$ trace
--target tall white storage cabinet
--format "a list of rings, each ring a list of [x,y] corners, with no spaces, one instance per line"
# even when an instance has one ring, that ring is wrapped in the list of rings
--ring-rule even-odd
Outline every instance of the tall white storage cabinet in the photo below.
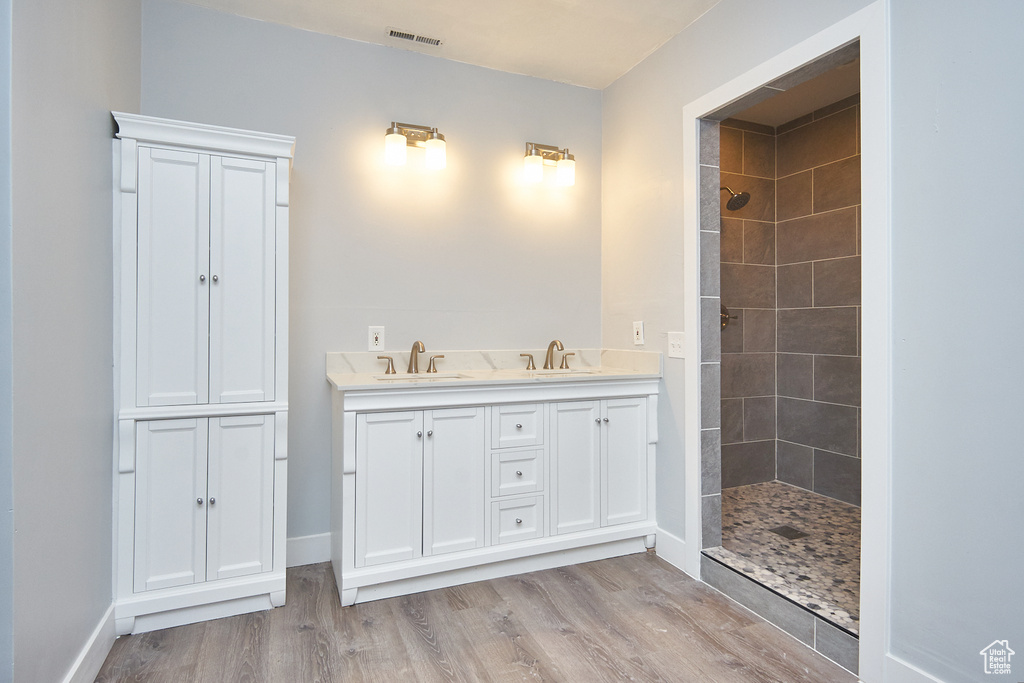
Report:
[[[115,455],[116,627],[119,634],[135,633],[284,605],[285,595],[285,534],[287,477],[288,181],[294,138],[114,112],[118,130],[114,146],[115,196],[115,395],[118,418]]]

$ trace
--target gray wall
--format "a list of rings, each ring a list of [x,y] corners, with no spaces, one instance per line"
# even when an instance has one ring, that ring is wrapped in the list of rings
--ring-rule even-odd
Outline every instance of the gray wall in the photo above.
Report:
[[[1024,3],[1008,0],[978,3],[893,0],[891,12],[892,59],[893,377],[893,523],[892,648],[898,654],[945,680],[986,680],[979,651],[995,639],[1008,639],[1013,650],[1013,679],[1024,679],[1024,583],[1020,580],[1024,552],[1024,461],[1015,428],[1024,412],[1022,341],[1024,330],[1018,298],[1024,290],[1024,233],[998,189],[1022,186],[1024,179],[1020,156],[1022,135],[1015,113],[1024,110],[1024,89],[1018,66],[1024,61],[1020,27],[1024,22]]]
[[[602,336],[605,347],[631,348],[630,321],[645,320],[648,349],[667,352],[667,331],[683,330],[682,129],[675,124],[686,104],[864,6],[869,0],[837,0],[815,4],[791,0],[768,3],[751,0],[724,0],[603,92],[604,186],[602,222]],[[683,485],[683,381],[698,381],[684,376],[682,360],[666,359],[663,389],[659,406],[658,510],[659,526],[684,538]],[[659,137],[653,154],[650,141],[654,130]]]
[[[62,678],[111,604],[112,388],[112,249],[111,108],[138,108],[140,16],[137,0],[58,1],[16,0],[13,4],[12,168],[13,246],[13,371],[14,603],[13,607],[14,679],[20,681],[56,681]]]
[[[0,0],[0,111],[0,682],[11,680],[13,675],[12,662],[13,551],[12,422],[13,396],[12,392],[11,313],[11,159],[10,151],[11,41],[11,0]]]
[[[289,537],[325,533],[329,530],[330,400],[323,367],[326,351],[366,351],[367,325],[385,325],[387,349],[407,352],[414,340],[422,339],[428,350],[449,349],[543,347],[556,336],[570,347],[600,346],[601,92],[240,18],[166,0],[143,2],[142,112],[146,114],[295,135],[297,139],[292,176],[290,286]],[[433,176],[414,163],[395,170],[382,164],[383,135],[392,120],[435,126],[447,137],[448,169]],[[524,187],[518,180],[526,141],[567,146],[576,156],[577,184],[571,189]]]

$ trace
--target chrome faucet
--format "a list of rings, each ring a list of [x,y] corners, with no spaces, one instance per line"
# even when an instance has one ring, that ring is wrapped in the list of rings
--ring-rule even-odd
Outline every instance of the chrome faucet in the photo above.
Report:
[[[412,345],[410,361],[407,371],[408,374],[419,374],[418,363],[418,353],[425,353],[425,348],[422,341],[417,341]]]
[[[563,351],[564,349],[562,342],[559,340],[555,339],[548,346],[543,369],[555,369],[553,355],[554,350]]]

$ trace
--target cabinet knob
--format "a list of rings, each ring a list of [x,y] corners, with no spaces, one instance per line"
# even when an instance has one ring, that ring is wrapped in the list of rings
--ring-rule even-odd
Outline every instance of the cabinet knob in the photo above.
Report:
[[[219,279],[217,275],[213,275],[212,277],[212,281],[214,282],[218,282],[218,278]]]
[[[516,424],[516,428],[518,429],[522,429],[523,427],[523,425],[521,424]]]
[[[603,417],[603,422],[607,423],[609,422],[609,418],[605,417],[604,419]]]
[[[201,498],[197,498],[197,504],[198,506],[202,506],[203,504],[203,499]]]
[[[431,431],[433,430],[428,430],[427,435],[428,437],[432,437],[433,432]]]
[[[523,476],[523,472],[521,470],[517,470],[516,473],[517,476]]]
[[[595,423],[599,424],[601,423],[601,419],[600,418],[596,418],[598,419],[595,419]]]
[[[209,503],[212,507],[216,502],[216,500],[214,497],[210,497],[209,502]]]
[[[201,282],[205,282],[206,278],[205,274],[201,274],[199,277],[199,281]]]
[[[516,524],[522,524],[523,520],[520,518],[516,518]]]
[[[418,438],[422,438],[422,431],[417,431],[417,436]]]

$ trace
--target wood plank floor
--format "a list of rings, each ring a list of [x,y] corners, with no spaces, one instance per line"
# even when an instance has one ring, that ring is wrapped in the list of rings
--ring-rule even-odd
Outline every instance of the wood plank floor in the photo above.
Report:
[[[96,681],[198,682],[261,681],[277,682],[534,681],[594,682],[603,681],[662,681],[855,683],[855,677],[724,596],[648,553],[504,578],[341,608],[329,563],[289,568],[286,607],[117,639]]]

